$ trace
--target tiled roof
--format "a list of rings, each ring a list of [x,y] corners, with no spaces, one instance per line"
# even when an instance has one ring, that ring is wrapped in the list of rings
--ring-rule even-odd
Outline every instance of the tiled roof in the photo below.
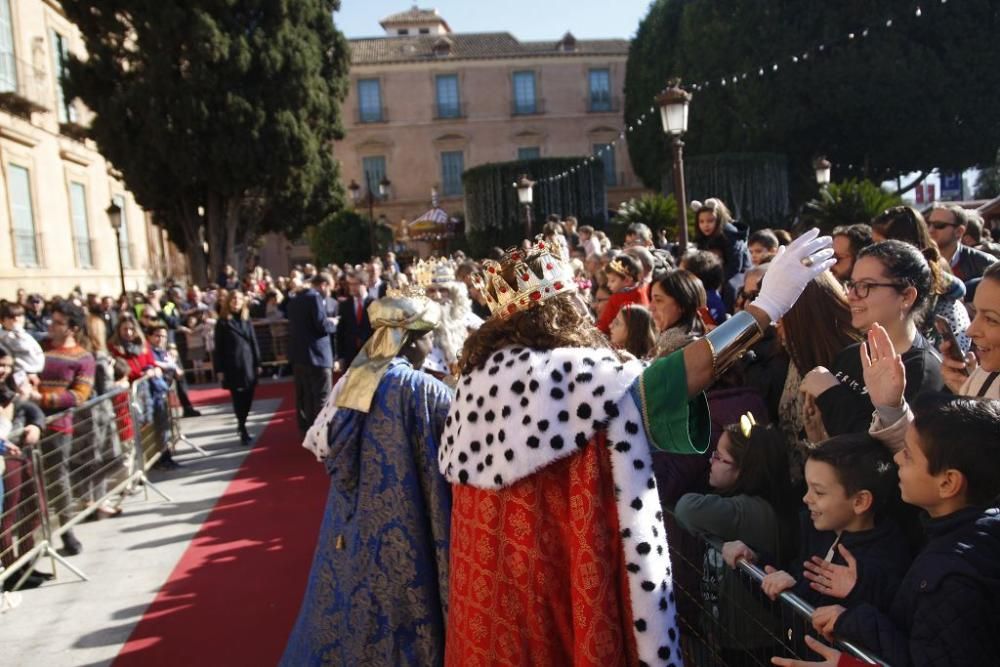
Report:
[[[440,22],[445,23],[435,9],[422,9],[415,5],[411,9],[388,16],[381,20],[380,23],[383,27],[387,25],[397,24],[428,23]]]
[[[352,65],[366,65],[399,62],[415,62],[448,59],[490,59],[541,56],[608,55],[628,55],[629,41],[624,39],[592,40],[577,40],[573,51],[560,50],[561,41],[539,41],[521,42],[508,32],[492,33],[452,33],[447,36],[452,43],[449,56],[435,56],[433,46],[440,39],[441,35],[427,35],[350,39]]]

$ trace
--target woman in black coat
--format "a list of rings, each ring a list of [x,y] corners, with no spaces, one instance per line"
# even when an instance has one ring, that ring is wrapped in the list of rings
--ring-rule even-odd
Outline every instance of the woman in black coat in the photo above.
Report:
[[[240,291],[231,291],[222,305],[214,333],[215,343],[213,367],[223,388],[230,390],[239,433],[243,445],[249,445],[252,439],[246,429],[246,420],[252,405],[255,387],[260,369],[260,353],[252,324],[249,318],[247,300]]]

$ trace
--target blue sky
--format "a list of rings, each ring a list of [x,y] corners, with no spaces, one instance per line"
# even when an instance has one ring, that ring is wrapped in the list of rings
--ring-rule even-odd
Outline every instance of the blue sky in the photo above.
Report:
[[[633,36],[641,18],[646,15],[651,0],[618,0],[614,3],[603,0],[426,0],[419,3],[420,8],[436,9],[447,22],[454,32],[479,32],[506,31],[523,40],[559,39],[568,29],[578,38],[629,38]],[[342,0],[341,10],[334,15],[335,23],[348,38],[378,36],[384,33],[378,21],[391,14],[407,10],[414,4],[406,0]]]

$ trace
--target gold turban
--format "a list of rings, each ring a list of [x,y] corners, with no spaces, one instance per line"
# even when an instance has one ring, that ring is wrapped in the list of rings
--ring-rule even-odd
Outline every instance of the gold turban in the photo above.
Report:
[[[430,331],[437,327],[442,317],[439,304],[422,294],[391,295],[375,301],[368,306],[368,314],[374,332],[352,363],[336,403],[337,407],[348,408],[367,413],[379,384],[391,361],[401,350],[408,331]]]

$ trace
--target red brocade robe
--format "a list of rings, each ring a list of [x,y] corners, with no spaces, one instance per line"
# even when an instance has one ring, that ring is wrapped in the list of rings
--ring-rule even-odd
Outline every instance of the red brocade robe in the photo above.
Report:
[[[650,459],[651,433],[658,446],[692,453],[707,443],[707,413],[703,399],[688,404],[682,354],[678,353],[645,369],[639,362],[621,363],[605,350],[575,348],[541,351],[508,348],[494,354],[485,367],[460,380],[445,429],[439,463],[453,488],[446,664],[457,666],[514,665],[682,665],[666,537]]]

